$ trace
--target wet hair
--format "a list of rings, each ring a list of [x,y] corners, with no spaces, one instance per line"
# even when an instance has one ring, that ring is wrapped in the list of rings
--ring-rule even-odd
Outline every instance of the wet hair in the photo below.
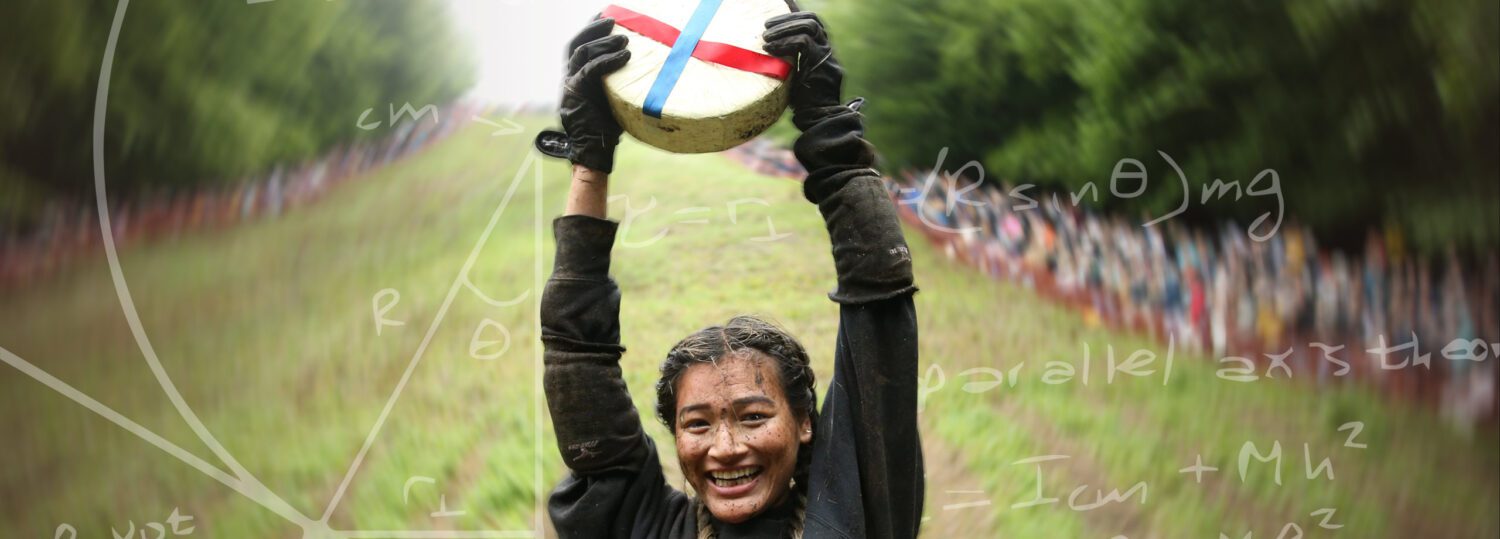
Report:
[[[721,326],[711,326],[700,330],[683,339],[670,350],[660,368],[661,376],[656,385],[658,418],[671,432],[676,433],[677,384],[688,367],[696,363],[715,363],[721,359],[751,352],[772,360],[776,367],[781,386],[789,407],[798,420],[807,418],[813,426],[817,424],[816,382],[809,358],[802,345],[781,327],[752,316],[736,316]],[[799,491],[806,488],[812,453],[807,443],[799,449],[794,477]]]

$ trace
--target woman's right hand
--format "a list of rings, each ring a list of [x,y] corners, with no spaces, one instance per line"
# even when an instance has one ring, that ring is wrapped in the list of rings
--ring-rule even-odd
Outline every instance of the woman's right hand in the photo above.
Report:
[[[615,150],[623,131],[612,115],[602,82],[604,76],[624,66],[630,58],[630,51],[626,49],[628,39],[623,35],[611,35],[615,21],[609,18],[600,18],[587,25],[569,44],[569,58],[559,112],[567,141],[557,141],[557,134],[545,132],[538,136],[538,148],[546,144],[566,146],[566,157],[573,163],[604,174],[612,172]]]

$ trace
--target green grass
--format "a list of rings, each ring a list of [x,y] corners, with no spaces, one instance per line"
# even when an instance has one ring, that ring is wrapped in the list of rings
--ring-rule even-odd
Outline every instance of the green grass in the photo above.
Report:
[[[929,395],[922,415],[928,452],[959,456],[929,460],[928,537],[1163,537],[1274,536],[1291,521],[1315,537],[1495,537],[1499,452],[1491,434],[1466,438],[1431,416],[1350,388],[1306,388],[1272,380],[1245,385],[1216,380],[1207,360],[1176,350],[1171,383],[1156,377],[1103,383],[1103,348],[1166,350],[1143,338],[1085,326],[1076,314],[947,261],[913,234],[924,367],[938,365],[948,382]],[[126,248],[122,267],[151,342],[184,397],[231,454],[298,510],[319,518],[435,317],[455,278],[530,149],[521,135],[492,139],[481,125],[275,220]],[[546,490],[563,474],[549,432],[535,433],[535,234],[543,232],[544,267],[551,267],[550,218],[561,212],[567,167],[550,161],[543,166],[541,232],[529,175],[519,186],[469,275],[474,285],[495,301],[526,297],[518,306],[496,307],[460,289],[331,521],[339,529],[531,529],[535,521],[534,470],[539,461]],[[692,331],[746,312],[772,317],[801,338],[827,381],[838,310],[824,295],[834,282],[825,231],[795,182],[759,177],[716,155],[670,156],[629,142],[620,154],[611,191],[627,198],[612,205],[612,217],[624,219],[612,269],[623,291],[622,323],[627,381],[670,470],[675,468],[670,439],[651,414],[656,366],[669,346]],[[48,537],[63,522],[88,538],[165,518],[175,508],[195,517],[196,535],[212,537],[297,537],[298,528],[11,368],[0,368],[0,423],[7,435],[7,460],[0,468],[0,537]],[[126,325],[102,256],[36,287],[0,292],[0,345],[217,465],[162,395]],[[1074,487],[1123,490],[1146,481],[1148,499],[1077,512],[1065,506]],[[1235,471],[1235,455],[1246,441],[1283,446],[1282,485],[1273,483],[1268,465],[1254,463],[1243,483]],[[469,357],[470,338],[487,319],[503,324],[511,338],[509,351],[495,362]],[[973,367],[1012,368],[1024,361],[1017,383],[970,394],[958,374]],[[1080,363],[1084,342],[1093,351],[1091,382],[1042,383],[1045,361]],[[1011,509],[1036,493],[1036,470],[1015,461],[1047,454],[1069,454],[1070,460],[1043,465],[1042,489],[1059,504]],[[376,334],[370,300],[387,287],[402,295],[387,317],[406,322]],[[1317,461],[1331,458],[1335,481],[1305,479],[1303,443]],[[1345,448],[1339,424],[1364,421],[1363,450]],[[1199,454],[1214,471],[1200,485],[1179,471]],[[1317,529],[1311,511],[1334,507],[1338,532]],[[413,476],[433,477],[438,484],[417,486],[406,504],[402,487]],[[458,517],[433,518],[441,496]],[[786,238],[763,243],[769,222]],[[990,506],[943,509],[983,498]],[[742,201],[732,223],[728,203]]]

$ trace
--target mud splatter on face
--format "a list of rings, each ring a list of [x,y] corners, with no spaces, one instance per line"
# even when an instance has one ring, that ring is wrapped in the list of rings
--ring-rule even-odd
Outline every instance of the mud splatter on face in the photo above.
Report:
[[[795,469],[800,446],[804,441],[798,432],[811,426],[791,410],[782,391],[774,363],[748,354],[738,354],[717,361],[714,365],[702,363],[688,367],[678,382],[678,424],[675,439],[682,471],[700,498],[717,519],[733,523],[746,521],[786,498]]]
[[[720,521],[737,522],[754,518],[758,513],[787,499],[793,476],[804,472],[811,463],[805,450],[813,441],[817,415],[816,382],[806,351],[787,331],[754,316],[736,316],[721,326],[707,327],[683,339],[667,353],[657,385],[656,415],[674,435],[682,471],[706,506]]]

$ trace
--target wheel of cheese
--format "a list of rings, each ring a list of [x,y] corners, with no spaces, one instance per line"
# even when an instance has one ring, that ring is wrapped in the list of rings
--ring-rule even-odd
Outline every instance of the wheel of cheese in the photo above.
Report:
[[[603,80],[613,114],[625,131],[645,143],[675,153],[699,153],[720,151],[739,145],[764,131],[777,121],[787,105],[788,81],[793,67],[786,59],[770,56],[762,50],[766,19],[792,11],[785,0],[618,0],[601,13],[617,21],[613,33],[627,35],[632,59]]]

